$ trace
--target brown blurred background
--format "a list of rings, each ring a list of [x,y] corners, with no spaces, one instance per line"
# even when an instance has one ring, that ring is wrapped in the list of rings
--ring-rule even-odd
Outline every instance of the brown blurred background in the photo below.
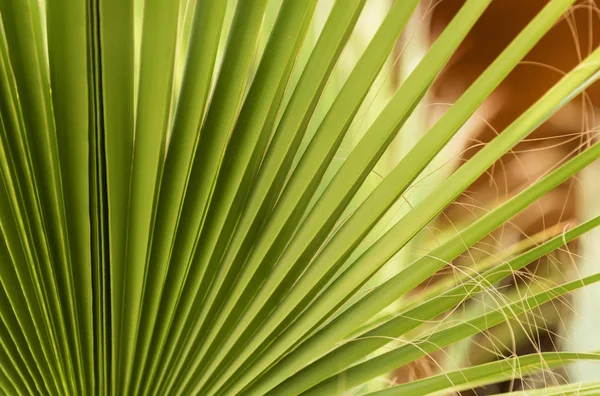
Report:
[[[600,0],[577,1],[570,11],[535,47],[495,91],[460,135],[461,152],[457,162],[458,166],[473,155],[519,116],[567,72],[574,67],[600,44]],[[590,144],[595,134],[595,105],[600,97],[600,84],[594,84],[584,95],[577,97],[507,154],[474,183],[438,220],[438,227],[453,227],[477,216],[516,194],[531,183]],[[456,100],[546,4],[549,0],[494,0],[449,63],[432,89],[428,106],[432,115],[438,113]],[[577,222],[578,204],[582,190],[575,177],[548,194],[455,262],[455,266],[470,266],[480,252],[506,248],[512,244],[545,231],[550,236]],[[465,364],[475,364],[492,360],[499,354],[528,353],[538,350],[560,349],[560,335],[570,309],[566,303],[541,308],[536,321],[535,336],[523,336],[513,345],[490,347],[491,331],[481,337],[469,351]],[[515,276],[508,286],[535,281],[544,278],[572,278],[576,273],[576,262],[571,255],[562,253],[532,263],[521,276]],[[423,5],[423,14],[428,14],[426,29],[432,41],[445,28],[465,0],[426,0]],[[397,371],[397,381],[402,382],[436,373],[438,366],[430,357]],[[505,383],[473,391],[480,395],[501,392],[522,387],[519,383]],[[453,269],[448,268],[423,285],[424,289],[444,277],[451,276]],[[577,253],[577,245],[571,245],[562,252]],[[536,386],[533,378],[527,387]],[[432,357],[439,360],[444,352]],[[562,373],[557,373],[556,378],[560,381]]]

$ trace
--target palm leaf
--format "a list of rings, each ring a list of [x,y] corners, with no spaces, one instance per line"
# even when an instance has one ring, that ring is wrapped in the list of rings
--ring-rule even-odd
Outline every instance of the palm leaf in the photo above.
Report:
[[[432,275],[531,204],[600,157],[600,143],[591,146],[464,228],[426,255],[382,278],[374,276],[496,161],[600,77],[600,50],[595,50],[483,149],[398,216],[391,213],[469,118],[546,33],[567,13],[575,0],[551,0],[429,131],[422,135],[380,182],[369,184],[368,180],[398,134],[412,133],[406,122],[492,0],[468,0],[360,135],[361,120],[378,83],[389,80],[390,55],[419,5],[419,0],[396,0],[340,86],[333,86],[367,3],[363,0],[335,0],[321,29],[316,26],[315,13],[325,3],[314,0],[196,0],[75,0],[71,2],[0,0],[0,394],[54,394],[333,394],[348,391],[422,357],[477,334],[600,279],[598,273],[514,298],[477,315],[431,327],[424,324],[452,311],[468,298],[486,293],[490,286],[600,224],[598,216],[543,243],[516,246],[513,253],[482,264],[477,271],[395,304]],[[464,389],[525,375],[576,360],[596,360],[598,355],[563,352],[511,358],[447,373],[381,391],[376,394],[421,394]],[[598,384],[584,385],[592,393]]]

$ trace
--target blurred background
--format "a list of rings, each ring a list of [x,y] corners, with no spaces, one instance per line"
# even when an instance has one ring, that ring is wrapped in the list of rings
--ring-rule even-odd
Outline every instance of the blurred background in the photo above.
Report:
[[[389,212],[354,254],[358,255],[443,179],[503,130],[600,43],[600,0],[580,0],[513,71]],[[396,255],[362,291],[390,277],[480,216],[517,193],[589,145],[597,138],[596,103],[600,103],[600,84],[594,84],[582,95],[574,99],[496,163],[412,242]],[[555,350],[600,351],[600,286],[588,287],[566,299],[543,305],[533,312],[380,378],[353,392],[371,391],[448,370],[495,360],[501,356]],[[347,210],[351,212],[485,69],[549,0],[494,0],[450,61],[369,177]],[[486,268],[561,233],[581,221],[600,214],[600,163],[595,163],[579,175],[560,186],[493,233],[422,285],[416,293],[388,309],[377,321],[399,310],[413,298],[426,298],[438,285],[450,282],[476,268]],[[325,188],[350,151],[461,6],[465,0],[422,0],[421,6],[413,17],[357,115],[334,161],[321,182],[320,191]],[[437,325],[473,315],[492,308],[515,295],[521,295],[600,271],[600,229],[531,264],[508,280],[489,287],[483,297],[465,302],[460,309],[432,324]],[[317,108],[302,147],[306,146],[339,90],[395,0],[367,0],[366,6]],[[542,373],[523,382],[500,383],[484,389],[474,389],[469,393],[481,395],[533,388],[538,384],[554,385],[570,381],[600,380],[599,368],[581,363]],[[297,81],[335,0],[320,0],[292,77],[291,88]],[[270,0],[256,59],[260,58],[282,0]],[[180,15],[183,32],[179,41],[180,55],[186,46],[194,0],[189,0]],[[228,31],[236,1],[229,1],[223,35]],[[183,66],[183,55],[179,59],[179,77]],[[136,9],[141,19],[141,5]]]
[[[571,10],[537,45],[497,89],[465,127],[456,141],[456,149],[448,157],[455,169],[508,126],[565,74],[597,47],[600,41],[600,11],[595,0],[578,1]],[[438,229],[446,230],[472,220],[492,207],[512,196],[590,144],[597,137],[596,108],[600,93],[600,84],[595,84],[583,95],[573,100],[495,164],[439,217]],[[447,364],[459,366],[482,363],[507,355],[566,349],[599,350],[600,310],[597,305],[600,290],[596,287],[583,290],[566,300],[543,306],[534,314],[495,328],[471,341],[458,346],[446,356]],[[509,251],[516,245],[534,244],[600,212],[600,164],[596,163],[574,178],[555,189],[480,243],[467,254],[452,264],[459,267],[474,265]],[[545,4],[547,0],[494,0],[433,86],[426,104],[426,119],[431,122],[458,98]],[[558,252],[533,263],[522,273],[497,286],[498,294],[488,296],[492,302],[470,302],[468,309],[484,309],[505,294],[520,293],[600,270],[600,234],[596,231]],[[487,394],[522,388],[535,388],[537,380],[541,383],[600,379],[597,367],[578,364],[530,380],[528,384],[508,383],[477,390],[477,394]],[[431,43],[446,26],[463,2],[459,0],[427,1],[422,7],[420,28],[427,37],[423,42]],[[399,380],[409,380],[422,374],[409,368],[399,373]],[[424,289],[457,271],[451,267],[423,286]],[[436,365],[423,363],[424,370],[436,371]]]

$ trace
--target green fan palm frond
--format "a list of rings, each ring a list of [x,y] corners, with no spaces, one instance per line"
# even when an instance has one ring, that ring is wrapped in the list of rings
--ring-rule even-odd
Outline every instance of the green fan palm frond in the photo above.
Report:
[[[364,14],[366,0],[237,0],[70,0],[0,0],[0,395],[142,395],[219,394],[325,395],[364,390],[362,384],[524,314],[600,279],[599,273],[501,298],[483,312],[457,318],[451,314],[469,298],[493,292],[498,282],[599,225],[598,216],[545,240],[523,244],[423,293],[415,292],[421,284],[532,203],[600,158],[600,144],[592,144],[517,194],[448,237],[432,251],[391,270],[379,271],[411,246],[417,235],[494,163],[600,77],[600,48],[593,51],[507,128],[450,175],[441,177],[414,205],[393,213],[458,131],[545,34],[567,13],[576,0],[551,0],[432,127],[410,146],[382,178],[375,170],[399,133],[413,133],[408,122],[451,57],[493,0],[468,0],[373,117],[373,122],[361,130],[365,108],[390,73],[390,59],[409,20],[419,17],[419,0],[397,0],[391,3],[364,51],[349,66],[343,62]],[[578,360],[598,361],[596,353],[550,352],[509,358],[436,375],[374,392],[380,395],[449,393],[521,377]],[[598,390],[596,382],[535,390],[541,394]],[[323,24],[317,21],[315,9],[327,13]]]

